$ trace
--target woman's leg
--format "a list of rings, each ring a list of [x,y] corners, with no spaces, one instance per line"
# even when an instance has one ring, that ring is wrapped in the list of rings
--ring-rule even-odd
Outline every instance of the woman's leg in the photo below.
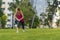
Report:
[[[24,24],[24,22],[21,22],[23,30],[25,29]]]
[[[18,20],[17,25],[17,27],[20,28],[20,22]]]
[[[19,21],[17,21],[17,25],[16,32],[18,33],[19,32],[18,29],[20,25],[19,26]]]

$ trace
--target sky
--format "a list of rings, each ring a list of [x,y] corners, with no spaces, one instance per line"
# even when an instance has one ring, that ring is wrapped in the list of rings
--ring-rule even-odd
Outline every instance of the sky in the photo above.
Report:
[[[48,6],[48,4],[46,0],[32,0],[33,8],[35,8],[38,16],[40,19],[40,15],[42,12],[46,13],[46,9]],[[56,20],[59,16],[60,15],[55,16],[54,14],[53,19],[54,20],[58,21]],[[53,0],[50,0],[51,5],[53,2]],[[58,12],[55,13],[58,14]],[[57,18],[57,16],[58,16],[58,17]]]
[[[46,10],[46,9],[48,5],[48,4],[46,0],[32,0],[34,1],[33,4],[33,8],[36,8],[37,14],[39,17],[41,13],[44,12],[45,14]]]

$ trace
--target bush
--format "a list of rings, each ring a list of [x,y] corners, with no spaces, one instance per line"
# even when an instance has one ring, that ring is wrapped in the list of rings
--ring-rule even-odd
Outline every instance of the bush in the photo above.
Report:
[[[3,27],[4,29],[7,22],[7,16],[5,14],[1,17],[0,17],[2,29]]]

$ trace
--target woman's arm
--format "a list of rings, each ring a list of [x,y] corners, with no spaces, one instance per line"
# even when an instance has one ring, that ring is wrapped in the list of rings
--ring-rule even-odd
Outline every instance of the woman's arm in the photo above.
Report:
[[[16,17],[16,13],[15,12],[14,18],[19,21],[21,21]]]
[[[20,19],[21,21],[24,17],[22,10],[21,12],[22,18]]]

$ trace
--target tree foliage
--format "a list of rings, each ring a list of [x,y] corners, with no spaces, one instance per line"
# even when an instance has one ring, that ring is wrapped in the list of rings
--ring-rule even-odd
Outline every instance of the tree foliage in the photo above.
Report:
[[[2,29],[3,27],[4,29],[7,22],[7,16],[4,14],[1,18]]]
[[[33,18],[33,14],[34,16],[35,12],[32,8],[32,6],[29,1],[31,0],[20,0],[22,1],[16,0],[17,1],[13,3],[13,2],[9,4],[10,6],[10,10],[11,10],[15,13],[16,8],[19,7],[22,11],[24,15],[26,25],[28,22],[29,24],[28,20],[31,19],[32,20]],[[38,22],[37,21],[37,23],[38,23]],[[31,21],[31,22],[32,22],[32,21]]]
[[[50,4],[50,2],[48,2],[47,13],[48,11],[47,16],[48,14],[48,20],[50,23],[51,25],[52,23],[53,16],[56,10],[57,6],[57,0],[53,0],[53,4]]]
[[[3,13],[3,9],[1,8],[2,4],[2,0],[0,0],[0,25],[3,29],[4,28],[7,22],[7,16]]]

